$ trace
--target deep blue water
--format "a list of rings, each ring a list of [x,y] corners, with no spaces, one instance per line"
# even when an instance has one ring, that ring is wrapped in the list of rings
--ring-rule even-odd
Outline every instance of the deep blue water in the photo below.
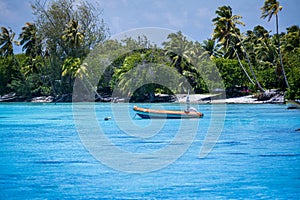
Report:
[[[175,144],[171,143],[182,124],[191,122],[192,131],[196,131],[193,140],[184,153],[170,164],[148,172],[134,173],[143,167],[143,160],[138,164],[130,161],[127,164],[133,172],[127,172],[101,161],[89,152],[89,148],[83,144],[78,130],[83,127],[79,126],[75,120],[76,116],[85,120],[86,130],[92,128],[90,119],[86,117],[85,104],[82,105],[82,113],[74,113],[72,109],[72,104],[57,104],[5,103],[0,105],[0,199],[153,199],[299,199],[300,193],[300,131],[294,131],[300,128],[300,110],[287,110],[285,105],[226,105],[226,110],[224,124],[221,134],[211,152],[203,158],[199,158],[199,153],[211,123],[212,109],[218,113],[218,105],[199,105],[198,109],[204,113],[204,118],[190,121],[172,120],[143,120],[134,116],[131,104],[104,104],[100,103],[95,105],[96,121],[112,145],[125,152],[130,152],[136,155],[140,153],[148,154],[156,152],[168,145],[178,145],[179,150],[185,142]],[[167,159],[169,155],[160,155],[148,159],[153,160],[153,166],[161,164],[156,158]],[[112,157],[111,162],[121,167],[124,158]],[[163,108],[178,108],[177,104],[163,104]],[[107,152],[97,152],[101,155],[110,156]],[[185,127],[186,134],[192,134],[189,129]],[[111,120],[105,121],[104,117],[111,117]],[[139,106],[153,106],[148,103]],[[218,121],[222,127],[223,120]],[[127,109],[127,113],[119,112]]]

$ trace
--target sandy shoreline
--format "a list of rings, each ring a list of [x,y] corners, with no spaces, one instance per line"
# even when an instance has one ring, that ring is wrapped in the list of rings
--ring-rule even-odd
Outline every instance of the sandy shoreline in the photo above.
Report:
[[[260,101],[254,96],[256,95],[250,95],[239,97],[223,99],[219,99],[218,100],[217,95],[205,94],[194,94],[190,95],[190,102],[193,103],[218,103],[237,104],[257,104],[272,103],[276,103],[280,104],[284,103],[284,96],[280,95],[275,96],[268,100],[264,101]],[[188,95],[176,95],[179,103],[183,103],[186,102],[186,96]],[[209,100],[212,99],[214,100]]]
[[[267,100],[258,100],[256,96],[254,95],[250,95],[232,98],[221,99],[219,95],[217,94],[190,94],[189,97],[191,103],[203,104],[216,103],[238,104],[253,104],[274,103],[281,104],[285,103],[284,99],[284,95],[280,94],[276,94]],[[36,97],[26,101],[24,102],[46,103],[59,102],[72,102],[72,97],[71,95],[68,101],[61,100],[63,101],[56,100],[54,97],[50,96],[43,96],[39,97]],[[176,94],[176,101],[174,102],[181,103],[185,103],[186,101],[187,94]],[[0,101],[1,102],[23,102],[25,101],[18,101],[14,98],[6,98],[3,100],[8,100],[6,101]],[[160,96],[169,96],[167,95],[157,95]],[[123,102],[120,99],[119,103]],[[109,102],[111,101],[107,101],[105,102]],[[112,99],[111,100],[113,103]]]

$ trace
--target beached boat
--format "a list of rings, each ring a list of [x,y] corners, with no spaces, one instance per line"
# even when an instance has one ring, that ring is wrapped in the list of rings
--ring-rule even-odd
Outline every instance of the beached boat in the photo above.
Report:
[[[192,118],[199,118],[203,117],[203,113],[201,113],[196,110],[195,111],[192,107],[189,111],[185,110],[187,111],[166,110],[159,110],[144,108],[142,108],[135,106],[134,105],[133,109],[136,113],[136,114],[142,118],[148,119],[151,118],[162,118],[173,119]]]
[[[288,109],[300,109],[300,101],[298,100],[287,100],[286,103]]]

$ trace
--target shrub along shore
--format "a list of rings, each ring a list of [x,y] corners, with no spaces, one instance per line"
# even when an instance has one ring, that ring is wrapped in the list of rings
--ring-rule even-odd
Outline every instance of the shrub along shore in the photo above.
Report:
[[[10,27],[0,27],[0,101],[5,102],[15,101],[42,102],[71,102],[73,90],[76,80],[88,90],[94,91],[97,97],[95,101],[106,102],[169,102],[180,101],[175,94],[192,92],[196,94],[202,94],[226,91],[226,102],[283,102],[283,98],[291,100],[300,99],[300,29],[298,24],[292,25],[281,32],[277,29],[274,34],[261,25],[246,28],[247,32],[241,32],[240,25],[246,25],[242,20],[242,15],[235,14],[235,10],[228,5],[218,7],[212,20],[213,29],[211,37],[203,41],[192,41],[179,30],[166,35],[166,39],[159,44],[155,44],[148,35],[130,36],[115,40],[109,38],[109,29],[102,18],[102,12],[85,0],[63,0],[49,1],[45,4],[41,4],[39,0],[35,0],[32,5],[35,21],[31,22],[25,22],[17,39],[15,33]],[[267,19],[278,18],[280,11],[283,9],[278,1],[265,0],[261,8],[261,18]],[[205,99],[199,98],[194,102],[216,102],[212,96]],[[22,53],[14,54],[14,45],[19,45],[22,49]],[[236,98],[253,94],[255,98]],[[112,97],[117,88],[119,93],[117,98]],[[279,92],[267,91],[275,87]],[[278,27],[278,20],[276,20],[276,27]]]

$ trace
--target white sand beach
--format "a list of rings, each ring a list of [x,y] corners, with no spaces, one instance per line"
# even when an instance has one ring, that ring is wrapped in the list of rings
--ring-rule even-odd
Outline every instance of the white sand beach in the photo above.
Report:
[[[190,94],[189,96],[191,104],[192,103],[219,103],[238,104],[253,104],[272,103],[284,103],[284,96],[280,95],[276,95],[270,99],[265,101],[260,101],[254,96],[256,95],[250,95],[239,97],[223,99],[218,99],[218,94]],[[186,94],[177,94],[178,101],[179,103],[183,103],[186,102]]]

